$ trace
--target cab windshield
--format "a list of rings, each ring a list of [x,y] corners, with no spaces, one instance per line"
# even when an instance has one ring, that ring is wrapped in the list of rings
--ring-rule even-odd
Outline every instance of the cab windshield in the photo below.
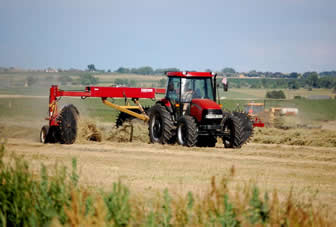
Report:
[[[213,93],[212,83],[211,78],[207,77],[208,78],[200,77],[202,78],[196,77],[190,78],[170,77],[168,81],[168,87],[166,97],[172,100],[183,102],[191,102],[192,99],[209,99],[214,100]]]

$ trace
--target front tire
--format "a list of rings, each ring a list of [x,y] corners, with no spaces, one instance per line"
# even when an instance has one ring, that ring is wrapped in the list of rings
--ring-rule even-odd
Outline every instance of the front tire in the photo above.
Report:
[[[176,129],[173,121],[170,114],[163,105],[159,104],[155,104],[154,106],[150,108],[149,113],[150,111],[149,130],[149,135],[151,143],[171,144],[175,142]]]
[[[195,146],[197,142],[197,126],[195,120],[190,116],[184,116],[178,121],[177,132],[177,140],[180,145],[191,147]]]

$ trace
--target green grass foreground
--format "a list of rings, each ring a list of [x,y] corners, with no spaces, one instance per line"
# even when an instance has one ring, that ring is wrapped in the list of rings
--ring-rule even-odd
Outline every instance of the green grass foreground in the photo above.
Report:
[[[131,195],[129,189],[120,182],[115,182],[108,193],[98,189],[89,189],[78,185],[79,178],[76,159],[72,163],[72,170],[68,171],[64,166],[56,166],[52,171],[48,171],[46,167],[42,165],[39,177],[35,175],[24,158],[5,151],[5,146],[1,144],[0,153],[0,220],[1,226],[98,226],[256,226],[331,226],[332,222],[323,215],[323,211],[313,205],[312,199],[303,203],[296,200],[291,193],[281,201],[276,191],[262,194],[256,185],[249,183],[239,186],[232,190],[229,184],[235,173],[235,168],[231,168],[229,174],[216,183],[216,177],[212,178],[207,192],[203,195],[196,195],[190,192],[185,195],[171,194],[166,190],[153,196],[153,200],[147,200],[140,194]]]

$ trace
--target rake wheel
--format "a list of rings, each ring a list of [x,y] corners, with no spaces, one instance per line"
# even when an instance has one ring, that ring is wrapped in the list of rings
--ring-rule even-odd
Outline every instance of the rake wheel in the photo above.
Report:
[[[58,118],[59,126],[59,132],[58,139],[61,144],[72,144],[75,142],[77,134],[78,125],[77,120],[78,122],[79,113],[77,109],[74,105],[70,104],[70,105],[65,106],[61,111]]]

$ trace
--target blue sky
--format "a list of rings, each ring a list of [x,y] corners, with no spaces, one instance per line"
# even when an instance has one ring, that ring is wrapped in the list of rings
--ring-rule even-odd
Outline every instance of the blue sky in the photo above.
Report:
[[[62,68],[83,68],[92,63],[98,68],[114,70],[121,66],[128,67],[138,67],[148,65],[156,68],[177,67],[183,70],[202,70],[206,69],[219,70],[225,67],[232,67],[238,71],[250,71],[248,70],[293,72],[336,70],[336,0],[237,0],[233,1],[215,0],[110,0],[0,0],[0,66],[14,66],[32,69],[51,67]]]

